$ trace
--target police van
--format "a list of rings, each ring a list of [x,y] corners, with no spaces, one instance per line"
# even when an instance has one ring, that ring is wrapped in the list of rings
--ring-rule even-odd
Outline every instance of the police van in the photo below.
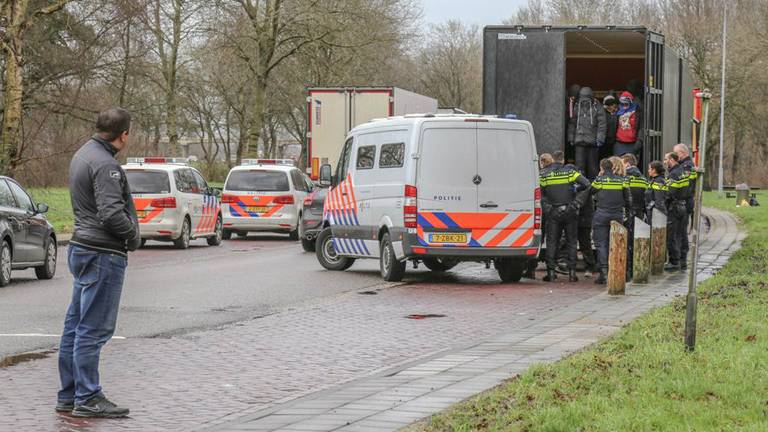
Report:
[[[244,236],[251,232],[261,231],[287,233],[291,240],[299,240],[301,227],[300,221],[303,201],[312,190],[314,186],[307,176],[300,171],[291,159],[244,159],[240,166],[233,167],[227,176],[222,197],[222,209],[224,217],[224,239],[230,239],[233,233]]]
[[[132,194],[137,213],[143,246],[148,239],[172,242],[179,250],[188,248],[192,239],[206,237],[208,245],[215,246],[221,245],[223,228],[220,208],[219,191],[209,186],[200,172],[188,165],[184,158],[145,157],[143,158],[128,158],[127,164],[123,166]]]
[[[474,115],[438,115],[426,114],[375,120],[356,127],[348,135],[334,174],[328,164],[320,168],[320,183],[331,187],[324,203],[324,228],[316,240],[316,254],[321,265],[328,270],[346,270],[358,258],[379,259],[382,278],[388,281],[400,281],[403,277],[407,261],[422,263],[433,271],[445,271],[464,261],[493,263],[503,282],[519,282],[529,261],[537,257],[541,241],[541,213],[537,158],[533,130],[529,122]]]

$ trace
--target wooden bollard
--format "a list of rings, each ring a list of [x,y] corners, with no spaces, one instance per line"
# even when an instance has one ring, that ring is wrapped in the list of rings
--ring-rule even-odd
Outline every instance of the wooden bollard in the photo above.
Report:
[[[648,282],[651,264],[651,227],[639,218],[635,218],[634,227],[633,252],[633,282],[643,284]]]
[[[621,224],[612,220],[610,231],[609,262],[609,267],[607,281],[608,293],[612,295],[617,295],[624,294],[626,282],[627,252],[627,241],[628,233],[626,228]]]
[[[667,246],[666,248],[667,228],[667,217],[657,209],[654,209],[652,217],[651,238],[651,275],[662,275],[664,272],[664,267],[666,260]]]

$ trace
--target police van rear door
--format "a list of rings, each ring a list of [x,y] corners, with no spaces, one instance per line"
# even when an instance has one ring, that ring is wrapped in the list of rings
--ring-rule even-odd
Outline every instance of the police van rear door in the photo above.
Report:
[[[417,233],[422,244],[437,247],[467,246],[471,241],[471,227],[466,222],[466,216],[477,213],[477,186],[474,181],[477,169],[477,132],[476,123],[452,120],[454,121],[430,121],[424,123],[421,139],[416,181],[418,201]]]
[[[478,185],[478,221],[477,232],[483,234],[475,239],[483,247],[527,247],[534,239],[534,197],[536,185],[535,154],[531,136],[526,123],[490,120],[485,122],[478,122],[477,137],[477,174],[481,180]]]

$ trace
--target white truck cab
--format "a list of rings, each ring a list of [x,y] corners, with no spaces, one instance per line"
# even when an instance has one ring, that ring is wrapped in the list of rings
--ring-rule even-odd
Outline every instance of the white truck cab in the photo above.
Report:
[[[316,251],[319,262],[328,270],[345,270],[358,258],[379,258],[382,277],[389,281],[402,280],[407,260],[420,262],[436,272],[450,269],[461,261],[493,262],[503,282],[520,280],[529,260],[536,259],[541,242],[541,215],[536,148],[531,124],[525,121],[470,115],[427,115],[396,117],[373,121],[354,128],[348,135],[334,174],[327,164],[320,169],[320,184],[331,184],[324,208],[324,229],[318,237]]]

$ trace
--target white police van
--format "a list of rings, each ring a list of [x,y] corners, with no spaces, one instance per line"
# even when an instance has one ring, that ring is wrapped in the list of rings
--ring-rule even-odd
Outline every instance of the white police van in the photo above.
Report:
[[[433,271],[446,271],[461,261],[493,262],[503,282],[519,281],[529,261],[537,256],[541,241],[541,213],[536,148],[531,124],[524,121],[472,115],[436,115],[426,114],[376,120],[355,127],[348,135],[334,175],[329,165],[321,166],[320,184],[331,186],[324,207],[324,228],[317,239],[316,254],[322,266],[330,270],[346,270],[358,258],[379,258],[382,277],[388,281],[401,281],[408,260],[424,264]]]

